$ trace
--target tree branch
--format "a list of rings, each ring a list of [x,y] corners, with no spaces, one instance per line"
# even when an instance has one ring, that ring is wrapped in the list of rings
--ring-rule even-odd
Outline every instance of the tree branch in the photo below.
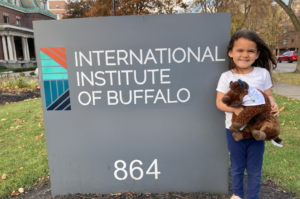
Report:
[[[289,0],[288,6],[289,10],[290,8],[291,10],[292,0]]]

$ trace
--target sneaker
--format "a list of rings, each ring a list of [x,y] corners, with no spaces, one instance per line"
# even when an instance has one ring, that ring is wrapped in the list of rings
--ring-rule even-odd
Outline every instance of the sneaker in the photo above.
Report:
[[[243,199],[241,198],[240,197],[233,194],[231,198],[229,199]]]

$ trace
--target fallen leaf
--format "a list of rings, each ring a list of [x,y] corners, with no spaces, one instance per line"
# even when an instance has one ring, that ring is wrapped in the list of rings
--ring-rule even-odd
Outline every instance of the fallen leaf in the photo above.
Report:
[[[14,127],[10,127],[10,129],[14,129]]]
[[[27,111],[30,113],[31,111],[32,110]]]
[[[7,114],[8,116],[8,111]]]
[[[3,174],[1,178],[2,180],[6,179],[7,175],[5,174]]]
[[[286,162],[285,158],[284,161]]]
[[[17,190],[21,193],[25,192],[24,191],[24,188],[20,188]]]
[[[275,154],[278,152],[276,151],[272,152]]]
[[[280,124],[283,125],[284,125],[284,123]]]
[[[10,103],[6,102],[5,105],[8,105]]]
[[[18,147],[20,149],[23,147]]]
[[[37,135],[35,140],[38,141],[38,137]]]
[[[20,134],[15,135],[18,136],[20,136]]]
[[[17,191],[13,191],[11,194],[11,196],[15,196],[19,195],[19,192]]]
[[[279,111],[282,111],[286,108],[284,106],[280,108]]]
[[[18,168],[21,170],[24,168],[22,167]]]
[[[8,120],[5,118],[3,119],[0,120],[3,121]]]
[[[33,115],[33,119],[36,119],[36,117],[37,116]]]
[[[2,129],[1,125],[0,128],[1,129]]]
[[[41,127],[40,121],[38,124],[39,127]]]
[[[43,137],[44,135],[44,133],[43,133],[39,136]]]
[[[293,179],[293,177],[291,176],[288,178]]]

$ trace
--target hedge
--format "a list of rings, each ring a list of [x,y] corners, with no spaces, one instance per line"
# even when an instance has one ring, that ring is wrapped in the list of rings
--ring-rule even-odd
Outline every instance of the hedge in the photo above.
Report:
[[[11,71],[16,72],[30,71],[34,71],[37,67],[30,67],[26,68],[18,68],[10,69]]]

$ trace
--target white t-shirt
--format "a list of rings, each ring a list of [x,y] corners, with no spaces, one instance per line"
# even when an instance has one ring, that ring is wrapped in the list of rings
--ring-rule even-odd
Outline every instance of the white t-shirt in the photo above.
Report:
[[[249,86],[249,87],[258,89],[262,91],[264,91],[272,87],[272,83],[271,79],[270,74],[266,69],[258,67],[254,67],[254,69],[251,73],[247,74],[240,74],[234,73],[234,72],[229,70],[229,71],[222,73],[222,74],[219,80],[218,85],[216,90],[225,94],[229,91],[229,86],[231,81],[236,81],[239,79],[246,82]],[[228,130],[231,125],[232,113],[230,112],[225,112],[226,117],[225,124]]]
[[[245,106],[253,106],[265,104],[265,99],[262,93],[258,90],[254,88],[248,88],[248,94],[244,96],[242,105]]]

